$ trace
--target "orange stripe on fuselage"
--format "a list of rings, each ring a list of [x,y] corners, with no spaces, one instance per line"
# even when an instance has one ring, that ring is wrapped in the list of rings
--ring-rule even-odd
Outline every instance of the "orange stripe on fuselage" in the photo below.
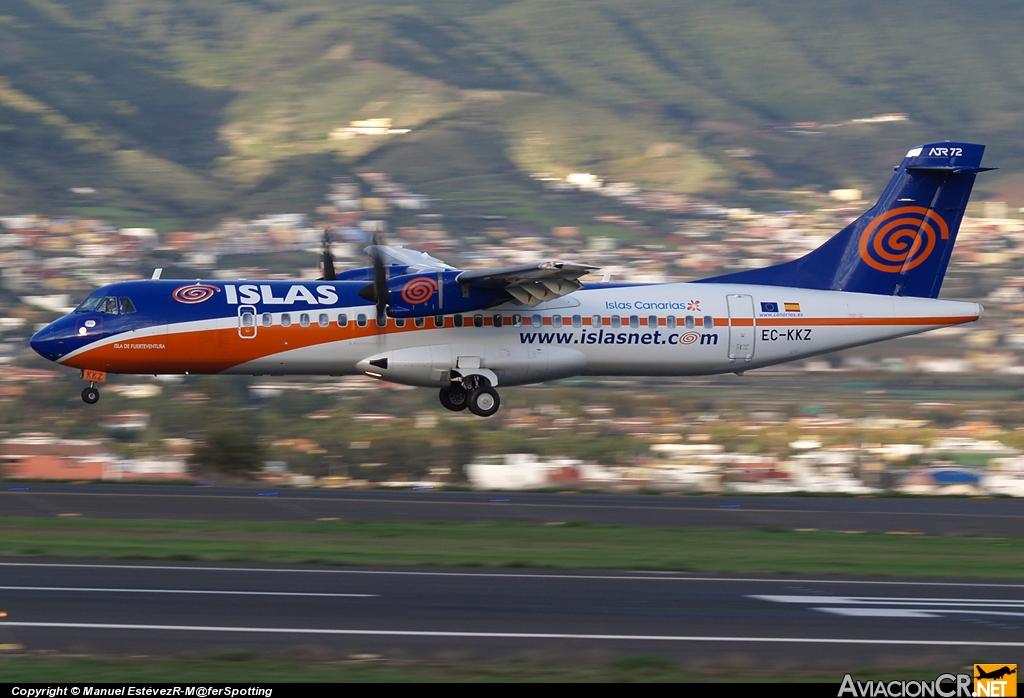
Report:
[[[857,318],[853,317],[843,318],[760,318],[756,321],[758,326],[894,326],[898,325],[911,326],[934,325],[954,325],[978,320],[980,316],[948,316],[944,317],[913,317],[891,318]]]
[[[433,326],[433,318],[428,318],[424,328],[415,327],[413,320],[407,320],[405,327],[398,327],[393,319],[389,319],[386,327],[377,327],[375,320],[369,320],[366,327],[360,327],[353,321],[343,328],[333,324],[324,328],[315,323],[305,328],[296,323],[287,328],[277,325],[270,327],[258,326],[256,338],[241,339],[237,327],[174,333],[137,338],[126,336],[124,341],[92,348],[61,363],[75,368],[101,370],[113,373],[219,373],[241,364],[288,351],[328,343],[410,332],[423,332],[441,329]],[[758,318],[756,325],[761,326],[787,326],[798,327],[821,326],[849,327],[864,326],[939,326],[960,324],[977,320],[978,316],[945,316],[939,317],[867,318]],[[465,326],[457,329],[451,316],[446,317],[443,330],[458,330],[468,336],[456,336],[446,333],[443,343],[465,343],[477,328],[473,324],[473,316],[465,315]],[[536,331],[533,327],[525,325],[516,329],[509,325],[509,332],[527,332]],[[729,318],[715,318],[714,327],[729,327]],[[742,320],[747,327],[754,323],[748,318],[737,318],[732,321]],[[151,347],[158,345],[164,348],[133,348],[133,344]],[[493,327],[493,322],[487,317],[484,326]],[[590,325],[589,318],[584,318],[584,325]]]
[[[94,368],[119,373],[218,373],[240,364],[292,350],[333,342],[414,331],[441,329],[432,327],[416,328],[411,320],[401,329],[391,319],[386,327],[377,327],[375,320],[370,320],[366,327],[360,327],[354,322],[343,328],[333,324],[324,328],[315,323],[305,328],[296,323],[286,328],[279,325],[257,328],[256,337],[249,339],[240,338],[237,327],[165,334],[107,344],[81,353],[62,363],[77,368]],[[162,345],[162,349],[132,349],[132,344],[149,346]],[[452,322],[445,322],[445,329],[457,329]],[[469,332],[474,329],[471,322],[461,330]]]

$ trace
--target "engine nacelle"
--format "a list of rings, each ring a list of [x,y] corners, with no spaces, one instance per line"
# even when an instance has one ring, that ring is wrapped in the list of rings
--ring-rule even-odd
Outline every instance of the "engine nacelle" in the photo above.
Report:
[[[444,344],[400,349],[370,356],[357,364],[358,369],[371,376],[396,383],[427,387],[445,387],[461,377],[476,375],[486,377],[492,385],[514,385],[543,382],[582,374],[588,366],[585,355],[573,349],[554,346],[517,346]]]
[[[388,283],[388,304],[390,308],[390,316],[398,318],[409,318],[456,313],[470,312],[492,306],[510,300],[511,296],[502,289],[476,288],[460,284],[455,280],[461,271],[444,271],[446,272],[409,274],[391,278]]]

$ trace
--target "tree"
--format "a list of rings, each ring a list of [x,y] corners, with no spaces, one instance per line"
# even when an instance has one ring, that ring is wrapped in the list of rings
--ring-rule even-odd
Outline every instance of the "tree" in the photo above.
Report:
[[[204,444],[197,449],[193,457],[193,462],[200,467],[237,475],[248,475],[259,468],[263,459],[263,448],[255,438],[249,434],[238,431],[223,431],[208,431]]]

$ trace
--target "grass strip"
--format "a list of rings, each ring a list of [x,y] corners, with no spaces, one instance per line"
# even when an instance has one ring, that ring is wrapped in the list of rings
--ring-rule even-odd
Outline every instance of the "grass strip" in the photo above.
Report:
[[[0,518],[0,556],[259,562],[336,565],[415,565],[665,570],[704,572],[1015,578],[1024,578],[1024,539],[909,536],[759,529],[738,531],[689,528],[645,529],[621,526],[568,523],[556,525],[501,523],[478,524],[325,522],[297,523],[121,521],[70,519]]]
[[[850,667],[841,669],[803,665],[786,667],[752,667],[748,661],[710,662],[685,666],[657,656],[634,656],[602,663],[544,657],[523,656],[497,660],[389,661],[317,660],[262,656],[247,650],[233,650],[206,657],[35,656],[29,655],[0,657],[0,680],[8,683],[34,682],[86,684],[103,682],[122,683],[239,683],[249,686],[277,682],[631,682],[732,682],[736,681],[817,682],[830,684],[833,691],[848,670],[860,681],[896,678],[930,680],[947,671],[966,670],[967,662],[946,664],[934,660],[935,668],[915,667],[900,670]]]

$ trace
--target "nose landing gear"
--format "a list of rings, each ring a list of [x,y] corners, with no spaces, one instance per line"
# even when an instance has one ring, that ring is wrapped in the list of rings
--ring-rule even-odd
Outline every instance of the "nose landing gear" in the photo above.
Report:
[[[441,389],[439,395],[440,402],[446,408],[453,411],[460,411],[468,408],[470,412],[481,417],[488,417],[494,415],[500,407],[500,398],[496,390],[491,387],[489,381],[481,376],[471,375],[463,378],[461,383],[453,382],[450,387]]]
[[[99,401],[100,395],[99,391],[92,385],[89,386],[82,391],[82,399],[85,403],[90,405],[95,404]]]

